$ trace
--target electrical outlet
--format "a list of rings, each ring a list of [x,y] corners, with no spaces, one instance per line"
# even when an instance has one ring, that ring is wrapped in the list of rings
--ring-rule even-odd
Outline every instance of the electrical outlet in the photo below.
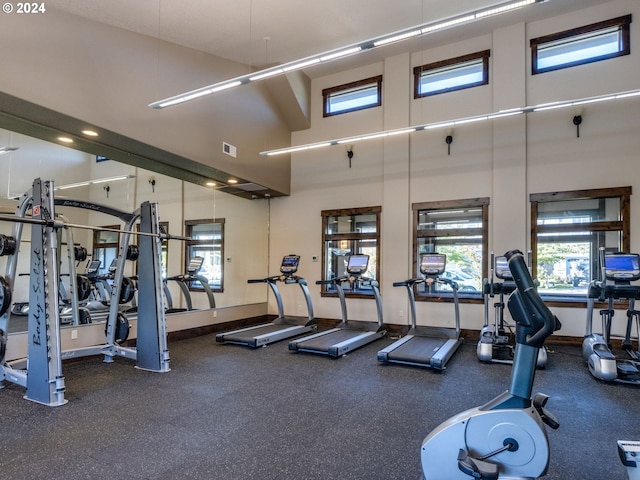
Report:
[[[74,339],[78,339],[78,331],[77,329],[73,329],[72,331],[71,329],[71,339],[76,340]]]
[[[213,313],[213,317],[216,318],[217,318],[217,310],[214,310]]]

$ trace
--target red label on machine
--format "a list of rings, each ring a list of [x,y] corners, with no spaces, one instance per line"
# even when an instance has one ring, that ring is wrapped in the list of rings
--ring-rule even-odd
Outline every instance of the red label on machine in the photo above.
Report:
[[[40,205],[34,205],[32,208],[32,212],[33,216],[37,216],[40,215],[40,211],[41,209]]]

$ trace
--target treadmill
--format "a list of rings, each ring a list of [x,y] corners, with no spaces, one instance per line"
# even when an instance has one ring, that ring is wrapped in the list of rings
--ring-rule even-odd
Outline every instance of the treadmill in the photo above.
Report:
[[[179,287],[185,300],[186,308],[174,308],[170,291],[166,287],[164,290],[168,307],[165,313],[173,313],[193,310],[192,299],[189,289],[190,282],[199,282],[208,298],[209,308],[215,308],[215,299],[207,278],[197,272],[201,271],[205,258],[200,256],[195,256],[190,259],[186,274],[179,275],[166,278],[165,282],[165,286],[168,281],[175,281]]]
[[[423,276],[393,283],[395,287],[406,286],[409,297],[411,314],[411,327],[408,334],[377,353],[377,360],[383,363],[395,363],[430,368],[437,370],[443,370],[450,359],[461,345],[458,292],[458,286],[456,282],[439,276],[446,270],[446,255],[438,253],[421,254],[420,261],[420,272]],[[437,283],[448,285],[452,288],[455,314],[455,328],[424,326],[417,326],[414,287],[424,282],[430,290]]]
[[[273,322],[217,334],[215,342],[245,345],[255,348],[317,330],[311,299],[306,280],[295,275],[299,265],[300,257],[296,255],[286,255],[283,259],[280,268],[281,275],[269,277],[262,279],[250,279],[247,283],[267,283],[274,293],[278,310],[278,316]],[[299,284],[305,298],[308,312],[308,317],[285,316],[282,298],[277,285],[279,281],[285,284]]]
[[[297,352],[306,352],[326,355],[338,358],[356,349],[382,338],[386,335],[386,328],[383,322],[381,299],[379,291],[379,283],[375,280],[362,276],[368,269],[369,255],[350,255],[346,269],[346,275],[336,277],[330,280],[319,281],[315,284],[330,284],[335,286],[340,300],[342,320],[337,327],[318,333],[293,340],[289,344],[289,350]],[[370,287],[375,297],[378,318],[378,322],[348,321],[343,282],[349,282],[350,286]]]

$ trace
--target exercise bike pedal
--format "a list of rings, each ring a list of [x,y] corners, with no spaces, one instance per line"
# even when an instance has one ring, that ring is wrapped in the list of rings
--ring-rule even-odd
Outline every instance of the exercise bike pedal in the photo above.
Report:
[[[484,461],[470,456],[466,450],[460,449],[457,457],[459,470],[475,479],[486,480],[497,480],[499,477],[499,472],[498,465],[494,463]]]
[[[536,393],[533,398],[533,404],[540,416],[542,421],[548,426],[553,429],[558,429],[560,425],[555,416],[548,412],[544,407],[549,399],[548,395],[541,393]]]

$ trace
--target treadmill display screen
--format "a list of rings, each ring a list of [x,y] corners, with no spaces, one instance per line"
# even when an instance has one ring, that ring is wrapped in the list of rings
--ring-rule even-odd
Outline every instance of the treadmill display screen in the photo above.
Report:
[[[99,260],[92,260],[86,270],[87,275],[88,274],[92,274],[97,272],[100,266],[101,261]]]
[[[349,257],[347,269],[348,274],[362,274],[367,271],[368,267],[369,255],[353,255]]]
[[[605,274],[608,279],[617,280],[615,279],[634,280],[640,279],[640,263],[638,254],[617,254],[613,255],[605,255]]]
[[[514,280],[509,267],[507,259],[503,256],[495,257],[495,274],[497,278],[504,280]]]
[[[437,275],[441,274],[445,271],[446,265],[446,255],[437,253],[431,253],[427,254],[422,254],[421,257],[420,268],[420,272],[424,275]]]
[[[204,258],[199,256],[195,256],[190,259],[189,264],[187,268],[188,273],[193,274],[197,273],[202,267],[202,266],[204,262]]]
[[[296,272],[298,268],[299,264],[300,257],[297,255],[288,255],[283,258],[282,263],[280,269],[281,273],[291,274]]]

